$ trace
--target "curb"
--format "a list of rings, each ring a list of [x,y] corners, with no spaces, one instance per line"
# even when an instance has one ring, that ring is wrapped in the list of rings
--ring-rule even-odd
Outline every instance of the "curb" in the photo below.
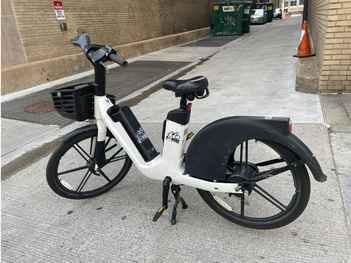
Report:
[[[86,121],[84,122],[75,122],[56,131],[51,132],[39,140],[31,142],[20,149],[7,155],[5,160],[2,161],[1,174],[1,180],[5,180],[17,172],[27,167],[36,161],[50,154],[57,145],[59,144],[63,137],[76,129],[92,122],[90,121]],[[139,102],[160,89],[160,83],[170,78],[179,77],[185,74],[198,65],[202,63],[217,52],[211,55],[189,64],[157,80],[141,89],[138,90],[116,101],[116,103],[131,103],[133,107]],[[19,96],[12,96],[12,98],[24,96],[28,94],[20,93]],[[54,86],[51,83],[50,86]],[[48,87],[47,85],[44,89]]]
[[[45,138],[28,144],[19,150],[7,155],[5,162],[2,162],[1,173],[1,180],[5,180],[17,172],[24,169],[36,161],[50,154],[57,145],[61,141],[62,137],[68,134],[74,130],[91,122],[75,122],[57,131],[49,133]],[[164,81],[171,78],[179,78],[197,66],[205,62],[220,51],[230,47],[233,43],[231,42],[219,47],[209,55],[201,58],[157,80],[141,89],[137,90],[126,96],[116,101],[116,103],[126,103],[131,107],[137,104],[155,92],[161,89],[160,84]],[[93,70],[89,70],[78,74],[60,79],[28,89],[3,96],[1,99],[1,103],[15,99],[43,90],[47,89],[66,82],[84,77],[93,74]],[[236,44],[255,36],[250,32],[249,34],[245,34],[234,41]],[[174,46],[180,46],[201,40],[202,38],[191,41]],[[143,58],[143,56],[130,59],[129,61],[133,62]],[[108,70],[119,66],[118,65],[112,64],[108,66]],[[260,32],[263,28],[259,30]]]
[[[86,122],[75,122],[58,130],[47,133],[45,137],[44,137],[39,140],[34,141],[26,145],[20,149],[8,154],[6,157],[5,161],[2,161],[1,174],[1,180],[6,180],[10,176],[15,173],[27,167],[31,164],[39,159],[48,155],[60,141],[62,137],[74,130],[88,123]]]

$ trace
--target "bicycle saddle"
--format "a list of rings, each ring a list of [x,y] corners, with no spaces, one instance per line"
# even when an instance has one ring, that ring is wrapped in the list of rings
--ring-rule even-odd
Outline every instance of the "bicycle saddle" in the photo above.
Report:
[[[163,83],[163,88],[174,92],[176,97],[181,97],[186,96],[190,98],[193,97],[200,99],[207,97],[209,94],[208,85],[208,81],[206,77],[202,76],[198,76],[188,79],[168,80]]]

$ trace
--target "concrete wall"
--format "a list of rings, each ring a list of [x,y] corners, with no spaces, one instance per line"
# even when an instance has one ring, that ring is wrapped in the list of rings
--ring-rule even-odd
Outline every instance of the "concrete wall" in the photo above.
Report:
[[[23,47],[17,25],[11,0],[2,0],[1,3],[1,61],[1,65],[4,66],[19,64],[26,62],[25,56]]]
[[[322,92],[351,92],[351,0],[310,0],[309,19],[315,50],[317,57],[319,80],[319,90]]]
[[[209,17],[208,0],[151,0],[147,1],[139,0],[88,0],[84,1],[70,0],[64,0],[64,6],[68,31],[61,32],[53,10],[52,1],[48,0],[3,0],[8,19],[2,26],[3,41],[5,48],[2,53],[7,55],[2,61],[3,70],[2,92],[8,92],[21,89],[47,81],[58,78],[87,69],[88,65],[82,58],[80,51],[70,43],[70,39],[79,31],[89,32],[93,42],[107,43],[120,48],[122,53],[128,57],[134,56],[205,36],[208,32]]]

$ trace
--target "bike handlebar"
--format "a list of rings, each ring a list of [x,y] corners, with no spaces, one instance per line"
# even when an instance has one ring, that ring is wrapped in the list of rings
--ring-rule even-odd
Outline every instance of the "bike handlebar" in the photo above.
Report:
[[[121,66],[127,66],[128,64],[128,63],[122,56],[117,53],[111,53],[108,57],[110,60],[120,65]]]
[[[77,46],[78,46],[85,51],[84,52],[88,58],[91,62],[94,65],[100,62],[104,62],[108,60],[112,61],[120,65],[121,66],[127,66],[128,62],[115,50],[111,47],[107,45],[102,45],[90,44],[90,39],[88,34],[86,33],[82,33],[72,39],[72,43]]]
[[[76,36],[76,37],[72,39],[72,43],[75,45],[80,46],[81,49],[85,50],[90,44],[90,39],[87,33],[82,33]]]

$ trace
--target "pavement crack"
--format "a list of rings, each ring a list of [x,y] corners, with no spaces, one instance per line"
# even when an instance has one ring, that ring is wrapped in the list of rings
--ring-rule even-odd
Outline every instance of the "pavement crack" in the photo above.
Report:
[[[340,197],[342,201],[342,207],[344,216],[344,220],[347,231],[348,239],[350,243],[351,237],[351,226],[349,222],[351,222],[351,218],[348,218],[348,213],[346,203],[345,204],[346,201],[343,194],[343,188],[339,177],[340,173],[335,159],[335,153],[331,140],[331,136],[330,138],[331,133],[329,131],[328,136],[328,143],[331,151],[332,161],[335,168],[335,170],[336,180],[340,191]]]

